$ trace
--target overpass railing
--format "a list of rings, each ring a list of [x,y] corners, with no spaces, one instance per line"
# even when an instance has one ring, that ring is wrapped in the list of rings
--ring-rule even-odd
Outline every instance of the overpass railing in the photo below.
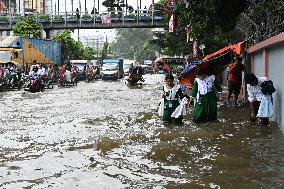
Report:
[[[152,25],[157,22],[163,22],[164,18],[161,10],[145,10],[135,10],[134,12],[118,11],[106,11],[96,12],[92,14],[89,14],[85,12],[61,12],[51,13],[46,15],[42,15],[35,13],[29,12],[24,15],[16,14],[5,14],[0,15],[0,25],[4,24],[11,28],[16,23],[22,20],[24,17],[29,15],[34,17],[38,23],[47,24],[62,23],[67,27],[67,23],[77,23],[81,26],[85,23],[93,23],[95,27],[97,23],[105,24],[109,24],[119,22],[125,24],[131,22],[137,22],[138,25],[141,22],[145,22],[152,23]]]

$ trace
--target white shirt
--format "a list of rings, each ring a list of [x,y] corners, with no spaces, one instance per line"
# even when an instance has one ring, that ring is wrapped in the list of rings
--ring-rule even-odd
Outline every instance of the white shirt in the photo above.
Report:
[[[207,77],[203,80],[201,80],[198,78],[195,79],[198,85],[198,94],[203,95],[208,94],[206,93],[210,92],[214,90],[213,88],[215,79],[215,76],[213,75],[211,76],[205,76]]]
[[[72,78],[71,77],[71,72],[68,70],[67,69],[65,73],[66,77],[66,80],[69,82],[71,82]]]
[[[180,88],[180,86],[176,84],[172,87],[174,88],[169,88],[166,84],[164,87],[164,92],[168,94],[166,97],[167,100],[174,100],[176,95],[176,94]]]
[[[44,68],[41,68],[37,71],[41,74],[39,75],[43,75],[41,76],[45,75],[45,68],[43,67]]]
[[[257,77],[258,79],[258,84],[254,86],[252,86],[249,84],[247,84],[247,86],[248,98],[249,102],[260,101],[262,100],[263,94],[261,90],[261,87],[260,86],[262,82],[267,81],[267,77]]]

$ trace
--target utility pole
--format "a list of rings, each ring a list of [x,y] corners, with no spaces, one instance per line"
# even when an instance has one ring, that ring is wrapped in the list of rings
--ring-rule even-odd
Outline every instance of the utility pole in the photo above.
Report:
[[[100,5],[99,0],[98,1],[98,11],[99,13],[99,9]]]
[[[127,16],[128,8],[128,1],[126,0],[126,14]],[[124,14],[124,13],[123,12],[123,14]]]
[[[59,2],[60,4],[59,0],[58,1],[58,8],[57,6],[58,10],[58,16],[59,14],[59,7],[60,9]]]
[[[97,40],[96,43],[97,54],[97,58],[98,60],[99,48],[99,39],[95,39]]]
[[[45,16],[46,12],[46,0],[43,0],[43,13]]]
[[[23,11],[25,17],[25,1],[23,1]]]
[[[78,43],[80,41],[79,30],[78,28]]]
[[[35,8],[36,12],[40,12],[38,10],[38,5],[37,7],[38,3],[37,5],[37,0],[35,0]]]
[[[71,0],[72,12],[72,16],[74,11],[73,1],[74,0]]]
[[[86,0],[85,1],[85,11],[83,12],[86,12],[87,8],[87,4]]]

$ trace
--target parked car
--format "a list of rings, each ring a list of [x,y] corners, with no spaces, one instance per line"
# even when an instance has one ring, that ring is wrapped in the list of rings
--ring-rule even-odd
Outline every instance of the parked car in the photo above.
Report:
[[[101,73],[102,79],[112,78],[115,79],[113,80],[118,79],[123,78],[124,74],[123,66],[124,60],[122,59],[107,59],[103,60],[102,70]],[[117,78],[116,78],[115,74],[117,74]]]
[[[103,80],[117,80],[119,77],[119,72],[118,65],[116,64],[103,64],[101,72],[101,76]]]

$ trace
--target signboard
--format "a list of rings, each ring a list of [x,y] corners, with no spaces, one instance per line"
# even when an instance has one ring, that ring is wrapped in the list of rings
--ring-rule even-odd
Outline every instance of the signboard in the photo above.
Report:
[[[169,22],[169,32],[174,32],[174,14],[172,14],[172,15]]]

